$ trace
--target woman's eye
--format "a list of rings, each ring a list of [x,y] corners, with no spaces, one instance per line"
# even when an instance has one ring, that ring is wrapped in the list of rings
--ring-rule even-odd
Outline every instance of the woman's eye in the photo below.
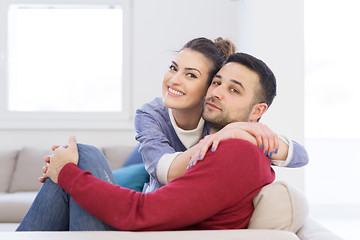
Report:
[[[176,71],[177,70],[175,66],[174,65],[170,65],[169,68],[169,70]]]
[[[221,83],[219,82],[213,81],[213,83],[211,84],[216,85],[221,85]]]
[[[191,78],[197,78],[197,76],[195,74],[189,73],[186,75]]]

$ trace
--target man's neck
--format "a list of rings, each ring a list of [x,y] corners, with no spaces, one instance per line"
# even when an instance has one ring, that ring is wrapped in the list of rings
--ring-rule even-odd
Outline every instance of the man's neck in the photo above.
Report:
[[[215,133],[219,131],[216,129],[211,128],[210,130],[210,134],[214,134]]]
[[[213,134],[221,130],[223,127],[221,127],[213,125],[210,124],[210,134]]]

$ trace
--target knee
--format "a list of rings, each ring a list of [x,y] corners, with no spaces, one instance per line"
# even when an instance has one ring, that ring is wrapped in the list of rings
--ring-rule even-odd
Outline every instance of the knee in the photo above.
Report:
[[[79,155],[84,154],[89,154],[94,155],[92,154],[97,154],[101,153],[102,154],[101,150],[95,147],[95,146],[83,144],[78,143],[77,146],[79,154]]]
[[[94,146],[83,144],[77,144],[79,157],[79,164],[81,165],[85,163],[86,162],[90,162],[97,161],[100,159],[105,158],[105,157],[101,150],[97,148]]]

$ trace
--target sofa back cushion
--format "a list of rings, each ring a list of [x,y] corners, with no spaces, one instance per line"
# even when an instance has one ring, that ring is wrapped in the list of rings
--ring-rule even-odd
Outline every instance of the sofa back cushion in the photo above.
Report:
[[[29,191],[38,191],[42,184],[38,181],[38,177],[42,176],[42,168],[45,164],[44,159],[45,156],[51,154],[51,150],[44,150],[31,147],[24,147],[19,153],[18,158],[16,162],[15,168],[10,185],[9,192],[14,193],[12,192]]]
[[[130,156],[133,151],[135,147],[133,146],[106,146],[108,147],[104,147],[101,149],[107,159],[111,169],[114,170],[119,168],[122,167],[125,162]]]
[[[309,213],[309,204],[304,194],[299,190],[282,181],[278,181],[264,187],[257,195],[254,199],[253,202],[255,208],[248,226],[249,229],[265,229],[284,230],[296,233],[304,223]]]
[[[11,177],[13,173],[18,153],[18,151],[1,151],[0,154],[0,166],[1,164],[0,171],[0,192],[7,192],[8,190],[11,179]]]

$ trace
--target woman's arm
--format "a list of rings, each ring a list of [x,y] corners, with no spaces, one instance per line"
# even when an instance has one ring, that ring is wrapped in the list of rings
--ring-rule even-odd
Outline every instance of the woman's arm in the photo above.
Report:
[[[175,131],[171,128],[171,124],[168,122],[167,109],[164,108],[158,100],[154,100],[136,111],[135,119],[136,139],[140,144],[139,152],[141,153],[146,169],[153,179],[159,180],[157,174],[157,169],[159,161],[163,157],[170,161],[172,156],[175,157],[176,151],[172,144],[176,141],[177,137]],[[177,147],[183,151],[187,149],[183,148]],[[178,139],[179,145],[182,145]]]
[[[197,144],[192,147],[184,152],[177,155],[170,166],[167,177],[169,182],[180,176],[184,174],[188,168],[194,166],[195,162],[193,163],[191,159],[194,155],[195,157],[199,151],[204,148],[204,144],[206,144],[209,142],[209,138],[211,138],[216,134],[208,135]],[[221,130],[219,134],[222,134],[223,140],[233,138],[245,140],[250,142],[256,146],[256,139],[250,134],[243,130],[233,131]],[[206,153],[202,156],[204,157]]]

